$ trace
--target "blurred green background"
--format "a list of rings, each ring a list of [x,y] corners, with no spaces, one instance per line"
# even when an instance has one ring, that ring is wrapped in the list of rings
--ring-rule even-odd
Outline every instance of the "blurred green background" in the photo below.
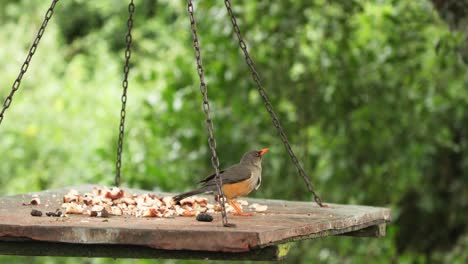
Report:
[[[393,221],[383,239],[334,237],[296,243],[287,262],[294,263],[468,263],[468,257],[468,152],[468,1],[442,0],[314,0],[256,1],[232,1],[239,24],[271,100],[300,159],[325,202],[382,206],[392,208]],[[87,183],[113,185],[120,102],[127,1],[95,1],[72,0],[59,2],[27,74],[0,128],[0,193],[7,195]],[[124,186],[177,192],[192,188],[195,182],[211,172],[209,153],[185,1],[137,0],[123,168]],[[312,200],[302,180],[297,174],[276,132],[256,90],[232,32],[223,1],[197,1],[196,13],[221,165],[226,166],[237,162],[246,150],[269,147],[270,151],[264,161],[264,180],[261,188],[251,196],[290,200]],[[6,97],[38,29],[50,1],[0,0],[0,100]],[[0,263],[155,263],[149,260],[0,257]]]

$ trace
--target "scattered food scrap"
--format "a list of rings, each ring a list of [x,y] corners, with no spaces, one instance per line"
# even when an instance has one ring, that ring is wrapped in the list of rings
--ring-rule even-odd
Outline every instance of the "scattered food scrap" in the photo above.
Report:
[[[40,205],[41,203],[39,198],[38,195],[34,194],[33,196],[32,194],[32,198],[30,202],[28,203],[23,203],[23,205]]]
[[[261,205],[257,203],[255,203],[251,205],[250,204],[249,208],[253,209],[257,212],[265,212],[268,208],[268,206],[266,205]]]
[[[119,188],[114,187],[110,188],[104,187],[101,188],[93,187],[92,192],[82,194],[75,190],[71,190],[63,196],[63,202],[64,214],[77,214],[88,215],[94,217],[108,217],[109,215],[120,216],[151,217],[168,218],[178,216],[194,217],[203,214],[198,221],[213,221],[209,213],[221,212],[221,207],[217,204],[210,204],[207,198],[199,197],[189,197],[180,201],[180,205],[175,203],[171,196],[161,197],[152,193],[138,194],[133,194]],[[268,207],[256,204],[254,208],[257,212],[264,212]],[[241,206],[249,206],[247,201],[240,200],[236,202]],[[226,212],[233,212],[234,208],[226,203]],[[211,220],[208,220],[210,216]]]

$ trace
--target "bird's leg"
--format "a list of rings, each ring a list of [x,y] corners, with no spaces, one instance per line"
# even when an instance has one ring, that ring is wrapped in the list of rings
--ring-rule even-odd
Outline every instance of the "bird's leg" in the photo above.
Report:
[[[253,214],[252,213],[248,213],[244,212],[243,211],[236,203],[231,200],[228,200],[228,203],[234,208],[236,212],[235,211],[234,215],[241,216],[253,216]]]

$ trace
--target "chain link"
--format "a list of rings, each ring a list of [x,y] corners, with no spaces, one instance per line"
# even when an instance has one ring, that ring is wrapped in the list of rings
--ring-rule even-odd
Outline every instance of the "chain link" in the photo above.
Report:
[[[222,217],[223,225],[227,227],[231,227],[235,225],[228,223],[228,221],[225,206],[225,198],[221,187],[222,185],[222,179],[220,176],[219,163],[219,159],[217,155],[216,148],[216,139],[215,141],[213,122],[210,115],[210,105],[208,100],[207,87],[206,83],[204,79],[204,72],[203,68],[200,48],[200,44],[198,39],[197,32],[196,23],[194,15],[194,9],[192,1],[188,0],[187,8],[189,15],[194,48],[197,66],[197,72],[199,76],[200,82],[200,90],[202,94],[203,98],[203,110],[205,114],[206,118],[206,126],[209,136],[208,141],[210,150],[212,155],[211,160],[212,165],[215,171],[215,176],[218,193],[219,202],[221,206]]]
[[[133,17],[135,6],[132,0],[131,0],[128,6],[129,18],[128,16],[127,26],[128,30],[125,38],[126,42],[125,57],[124,73],[124,77],[122,83],[123,92],[121,99],[122,105],[120,113],[119,137],[118,142],[117,155],[116,168],[115,185],[120,187],[121,181],[121,171],[123,144],[125,128],[126,109],[127,97],[128,82],[128,78],[130,67],[131,50],[132,38],[131,32],[133,25]]]
[[[27,57],[21,67],[20,72],[13,84],[9,95],[4,100],[2,109],[0,113],[0,125],[4,119],[4,115],[6,111],[10,106],[12,102],[14,94],[20,87],[21,82],[24,75],[27,71],[29,67],[32,58],[36,51],[40,41],[45,31],[47,25],[53,14],[55,6],[59,0],[53,0],[50,6],[45,15],[45,17],[33,43],[29,50]]]
[[[313,194],[315,202],[321,207],[325,206],[320,198],[316,192],[307,174],[301,165],[292,149],[285,133],[282,127],[278,118],[275,113],[271,104],[269,100],[266,92],[261,83],[259,75],[255,68],[254,63],[248,52],[246,44],[243,39],[229,0],[225,0],[225,5],[229,14],[230,18],[232,24],[236,35],[239,42],[239,45],[244,54],[245,60],[251,72],[253,79],[262,98],[266,108],[272,119],[272,121],[279,134],[284,145],[293,163],[304,180],[306,184],[309,191]]]

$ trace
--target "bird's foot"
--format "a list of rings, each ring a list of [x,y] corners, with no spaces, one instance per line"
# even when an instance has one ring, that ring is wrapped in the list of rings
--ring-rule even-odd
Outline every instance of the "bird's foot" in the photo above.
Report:
[[[242,212],[234,212],[233,215],[238,216],[251,216],[255,215],[253,213],[249,213],[241,211]]]
[[[255,215],[253,213],[249,213],[243,212],[243,211],[239,205],[232,201],[228,201],[230,205],[234,208],[235,212],[233,214],[236,216],[251,216]]]

